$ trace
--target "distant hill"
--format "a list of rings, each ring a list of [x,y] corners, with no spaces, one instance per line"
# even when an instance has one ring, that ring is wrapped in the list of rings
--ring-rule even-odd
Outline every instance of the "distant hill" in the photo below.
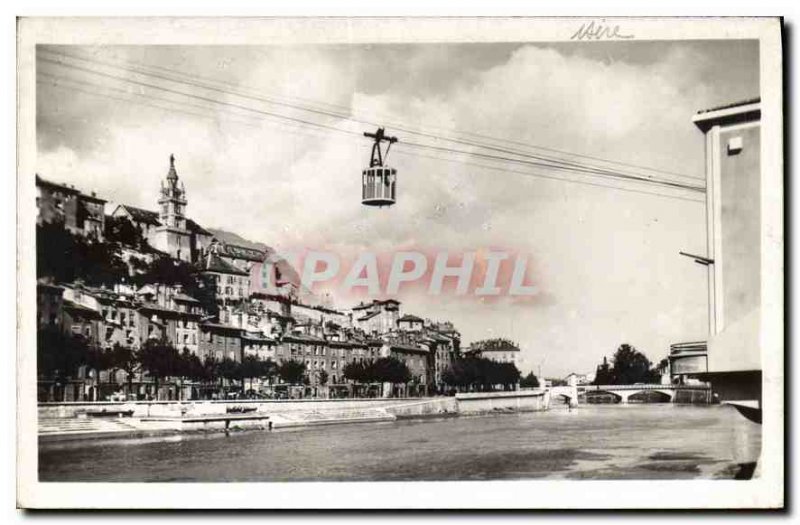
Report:
[[[250,241],[235,233],[220,229],[214,228],[205,228],[211,233],[220,241],[228,244],[232,244],[264,251],[270,253],[274,253],[274,249],[263,243]]]

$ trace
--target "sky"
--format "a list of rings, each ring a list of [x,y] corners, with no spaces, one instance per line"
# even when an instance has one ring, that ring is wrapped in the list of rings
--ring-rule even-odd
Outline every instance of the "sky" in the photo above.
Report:
[[[590,372],[622,343],[633,344],[655,363],[668,354],[670,343],[705,339],[707,330],[706,269],[678,255],[679,250],[705,255],[705,206],[697,194],[641,184],[615,182],[573,174],[410,147],[414,143],[472,151],[476,148],[435,138],[448,136],[547,155],[557,150],[652,168],[647,173],[703,185],[705,140],[690,118],[699,110],[759,96],[758,45],[756,41],[685,41],[675,42],[324,45],[284,47],[174,46],[105,47],[39,46],[37,57],[37,173],[50,180],[69,183],[113,201],[153,209],[172,154],[188,195],[188,216],[206,227],[221,228],[279,249],[327,249],[350,256],[368,250],[387,253],[406,248],[459,252],[504,248],[527,256],[529,280],[539,291],[531,300],[498,299],[492,301],[400,290],[404,313],[454,322],[465,343],[488,337],[510,337],[522,347],[520,369],[553,377]],[[360,170],[368,164],[370,141],[356,135],[374,128],[379,123],[399,139],[388,160],[398,171],[398,203],[390,208],[373,209],[360,205]],[[298,110],[296,106],[358,115],[362,122]],[[338,133],[276,118],[275,114],[352,132]],[[199,87],[198,78],[216,82],[222,91]],[[617,186],[622,190],[576,183],[566,179]],[[165,78],[176,73],[191,83],[168,82]],[[349,297],[335,297],[338,306],[351,306]],[[144,66],[160,77],[136,74]],[[425,137],[402,129],[424,130]]]

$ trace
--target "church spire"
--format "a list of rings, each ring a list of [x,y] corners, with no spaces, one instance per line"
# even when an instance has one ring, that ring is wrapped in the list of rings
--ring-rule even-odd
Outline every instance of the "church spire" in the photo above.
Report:
[[[178,180],[178,176],[175,167],[175,159],[174,154],[170,154],[170,168],[167,176],[167,180],[174,184]]]

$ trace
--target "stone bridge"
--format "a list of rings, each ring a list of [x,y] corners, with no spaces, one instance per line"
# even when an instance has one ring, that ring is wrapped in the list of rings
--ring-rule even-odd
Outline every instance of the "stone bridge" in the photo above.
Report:
[[[574,385],[569,386],[554,386],[549,389],[551,399],[556,396],[560,396],[565,399],[570,407],[578,407],[578,398],[579,394],[578,387]]]
[[[702,385],[644,384],[634,384],[632,385],[575,385],[550,387],[551,397],[560,396],[566,399],[570,406],[577,406],[579,396],[602,394],[610,394],[616,397],[619,403],[627,404],[633,395],[651,392],[657,392],[670,402],[675,402],[677,393],[681,390],[699,392],[706,397],[705,403],[711,401],[711,390],[709,386]]]

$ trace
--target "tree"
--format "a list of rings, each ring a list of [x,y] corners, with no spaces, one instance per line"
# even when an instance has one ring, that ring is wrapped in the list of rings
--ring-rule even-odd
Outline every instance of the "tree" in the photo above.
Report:
[[[244,357],[241,364],[241,375],[243,379],[250,379],[250,386],[249,390],[253,390],[252,386],[253,378],[260,377],[263,375],[264,368],[262,364],[263,362],[253,355],[249,355]]]
[[[143,344],[139,356],[142,368],[154,379],[156,394],[156,399],[158,399],[160,380],[174,375],[180,372],[180,355],[176,349],[165,340],[158,340],[150,339]]]
[[[368,373],[369,373],[368,369],[363,363],[356,361],[352,361],[346,364],[342,370],[344,378],[351,381],[356,385],[354,389],[354,395],[358,396],[359,385],[369,381]]]
[[[219,366],[219,362],[214,356],[208,355],[202,362],[202,380],[211,384],[216,384],[219,378],[218,371]]]
[[[258,377],[267,378],[271,384],[272,380],[277,373],[278,367],[277,363],[270,358],[259,361],[259,365],[260,371]]]
[[[52,379],[55,383],[62,384],[69,379],[76,376],[80,368],[89,362],[89,342],[82,335],[67,335],[54,326],[46,326],[37,331],[37,374],[43,378]]]
[[[444,372],[442,378],[445,383],[452,387],[455,387],[459,390],[464,390],[469,388],[475,381],[476,376],[473,358],[456,359],[453,363],[452,362]]]
[[[524,388],[538,388],[540,385],[538,378],[531,372],[522,378],[520,382],[520,386]]]
[[[105,350],[104,355],[104,369],[109,372],[109,383],[113,383],[116,387],[116,373],[120,368],[120,367],[117,361],[117,353],[119,348],[123,348],[119,342],[115,342],[113,346],[109,349]]]
[[[226,380],[231,384],[242,380],[242,368],[241,364],[230,358],[225,358],[218,362],[216,370],[219,378]]]
[[[670,367],[669,359],[670,358],[666,357],[661,359],[657,365],[651,370],[652,382],[660,383],[662,378],[662,373],[668,377],[669,377],[671,368]]]
[[[411,379],[411,375],[410,371],[405,363],[394,357],[382,357],[369,364],[365,375],[371,380],[377,382],[397,384],[403,384],[408,383]]]
[[[365,381],[366,377],[366,370],[364,365],[359,362],[353,361],[346,364],[343,370],[343,374],[345,378],[352,381],[356,383],[360,383]]]
[[[183,382],[187,379],[191,381],[202,381],[205,375],[205,371],[202,363],[199,358],[185,346],[179,356],[176,369],[174,373],[181,379],[181,388],[179,391],[179,399],[181,398],[183,387]]]
[[[180,284],[186,289],[196,287],[196,281],[194,269],[190,264],[183,261],[166,256],[155,257],[147,266],[143,274],[135,278],[137,284],[156,284],[175,285]]]
[[[199,301],[204,311],[211,316],[219,316],[219,305],[217,301],[217,282],[214,275],[205,275],[201,273],[195,276],[195,285],[186,289],[186,293]]]
[[[198,356],[190,351],[185,347],[181,356],[182,366],[182,375],[186,378],[193,381],[202,381],[206,379],[206,372],[202,362]]]
[[[305,378],[306,366],[304,362],[293,360],[282,361],[277,370],[278,376],[284,381],[292,385],[302,383],[304,376]]]
[[[121,216],[107,216],[105,222],[105,237],[108,241],[118,243],[132,248],[139,249],[145,245],[145,240],[140,231],[127,217]]]
[[[604,385],[613,384],[613,374],[610,366],[608,362],[606,357],[604,355],[603,359],[603,363],[597,367],[593,384],[596,385]]]
[[[632,346],[628,344],[622,344],[615,353],[612,359],[613,365],[611,369],[611,384],[621,384],[648,383],[653,381],[653,374],[651,371],[652,364],[646,356],[638,351]]]
[[[506,389],[513,389],[519,381],[521,374],[514,363],[505,363],[478,357],[468,357],[454,361],[444,372],[442,378],[444,382],[450,386],[454,386],[460,389],[470,389],[484,391],[494,390],[496,386]]]
[[[128,395],[131,395],[133,389],[132,384],[134,374],[139,368],[139,355],[131,348],[117,343],[112,347],[110,359],[115,369],[119,369],[125,372],[126,378]]]
[[[459,384],[460,375],[456,369],[457,364],[453,363],[448,366],[442,373],[442,381],[447,385],[451,387],[456,387],[463,386]]]
[[[376,360],[369,365],[367,375],[374,381],[396,385],[404,385],[408,383],[412,380],[412,375],[406,363],[394,357],[384,357]]]
[[[98,242],[71,234],[62,223],[46,223],[37,226],[36,236],[37,261],[36,259],[37,277],[50,277],[59,282],[71,282],[81,278],[87,285],[106,285],[111,286],[124,280],[128,275],[128,267],[117,253],[115,247],[109,243]]]
[[[95,372],[97,388],[97,394],[100,395],[102,394],[101,372],[112,368],[113,364],[110,351],[106,351],[94,344],[89,344],[86,353],[86,363],[87,368]]]
[[[508,363],[496,363],[499,369],[497,375],[500,383],[494,383],[503,385],[505,389],[514,390],[521,377],[521,372],[519,371],[514,363],[506,362]]]

